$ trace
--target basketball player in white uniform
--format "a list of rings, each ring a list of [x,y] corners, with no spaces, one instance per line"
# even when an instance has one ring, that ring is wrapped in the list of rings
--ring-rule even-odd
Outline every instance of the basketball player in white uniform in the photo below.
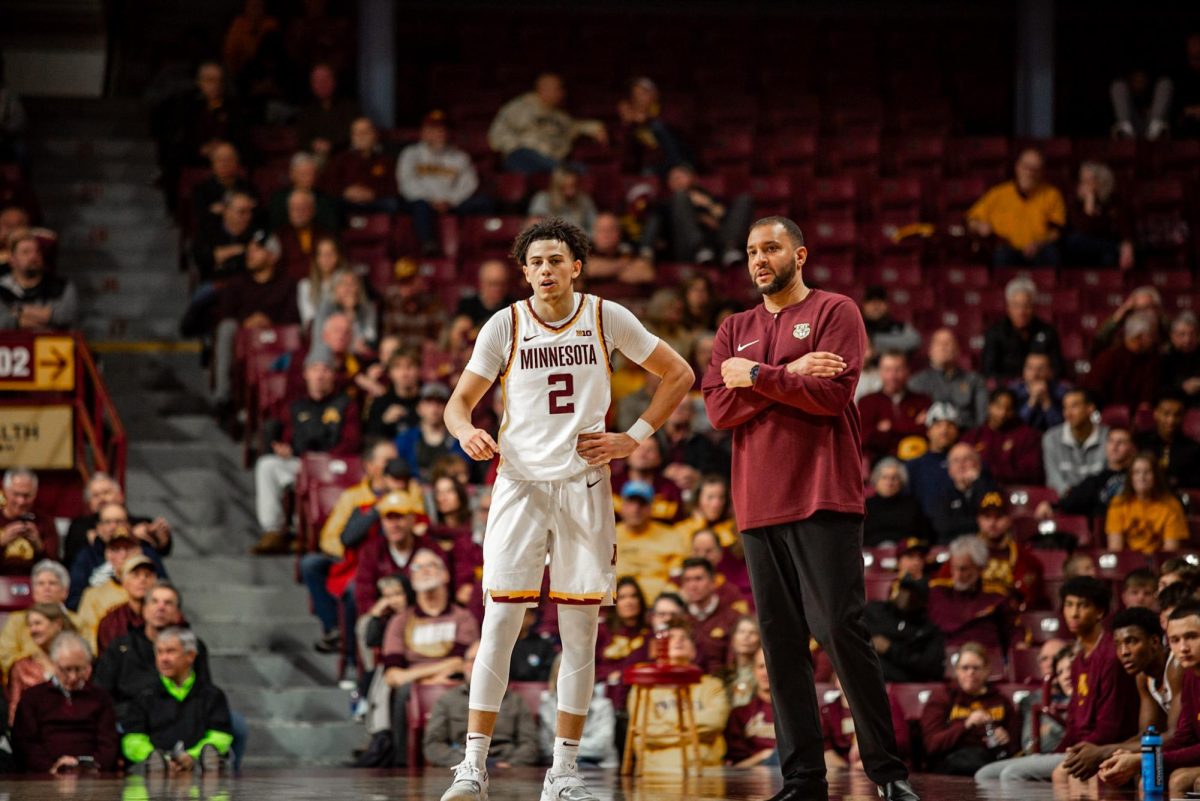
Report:
[[[693,371],[683,358],[647,330],[628,309],[572,289],[585,264],[590,242],[581,228],[554,217],[528,226],[516,239],[512,253],[532,289],[532,296],[496,313],[481,329],[471,358],[445,410],[446,427],[474,460],[501,456],[484,539],[483,589],[486,602],[480,645],[471,682],[465,757],[442,801],[487,801],[486,753],[508,679],[510,656],[527,606],[538,601],[548,554],[551,600],[559,604],[558,620],[563,649],[558,684],[558,711],[554,758],[544,783],[541,801],[593,801],[595,797],[578,776],[575,762],[594,683],[594,660],[599,606],[613,603],[617,563],[613,504],[607,462],[626,457],[664,422],[693,385]],[[614,349],[663,379],[642,417],[626,433],[605,433],[605,418],[610,402],[610,359]],[[497,442],[471,422],[471,411],[499,377],[505,408]]]

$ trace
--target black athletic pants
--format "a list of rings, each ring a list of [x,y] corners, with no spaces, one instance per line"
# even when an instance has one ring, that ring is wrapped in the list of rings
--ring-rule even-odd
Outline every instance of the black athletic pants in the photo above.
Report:
[[[862,553],[862,515],[820,511],[806,519],[744,531],[744,549],[759,619],[772,695],[779,756],[784,780],[789,783],[822,783],[825,776],[823,739],[809,646],[810,634],[823,646],[839,677],[852,714],[865,772],[877,785],[907,778],[907,768],[899,757],[881,667],[861,618],[865,602]]]

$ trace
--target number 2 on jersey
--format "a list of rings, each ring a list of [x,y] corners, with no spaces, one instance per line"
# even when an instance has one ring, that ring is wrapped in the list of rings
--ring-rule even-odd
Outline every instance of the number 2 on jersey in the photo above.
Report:
[[[552,374],[547,377],[549,386],[553,388],[549,394],[549,414],[569,414],[575,412],[575,405],[570,399],[574,392],[573,374]]]

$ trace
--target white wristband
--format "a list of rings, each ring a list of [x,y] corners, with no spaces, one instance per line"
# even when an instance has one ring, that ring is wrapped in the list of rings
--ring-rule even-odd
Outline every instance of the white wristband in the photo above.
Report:
[[[639,417],[637,420],[625,433],[639,443],[647,439],[655,433],[654,428],[643,419]]]

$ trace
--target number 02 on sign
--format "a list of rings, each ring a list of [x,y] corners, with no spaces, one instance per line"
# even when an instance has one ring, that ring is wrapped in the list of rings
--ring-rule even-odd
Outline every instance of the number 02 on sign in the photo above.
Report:
[[[54,392],[71,391],[75,389],[75,364],[74,341],[71,337],[53,336],[30,336],[26,338],[18,337],[5,337],[0,340],[0,390],[17,391],[50,391]]]

